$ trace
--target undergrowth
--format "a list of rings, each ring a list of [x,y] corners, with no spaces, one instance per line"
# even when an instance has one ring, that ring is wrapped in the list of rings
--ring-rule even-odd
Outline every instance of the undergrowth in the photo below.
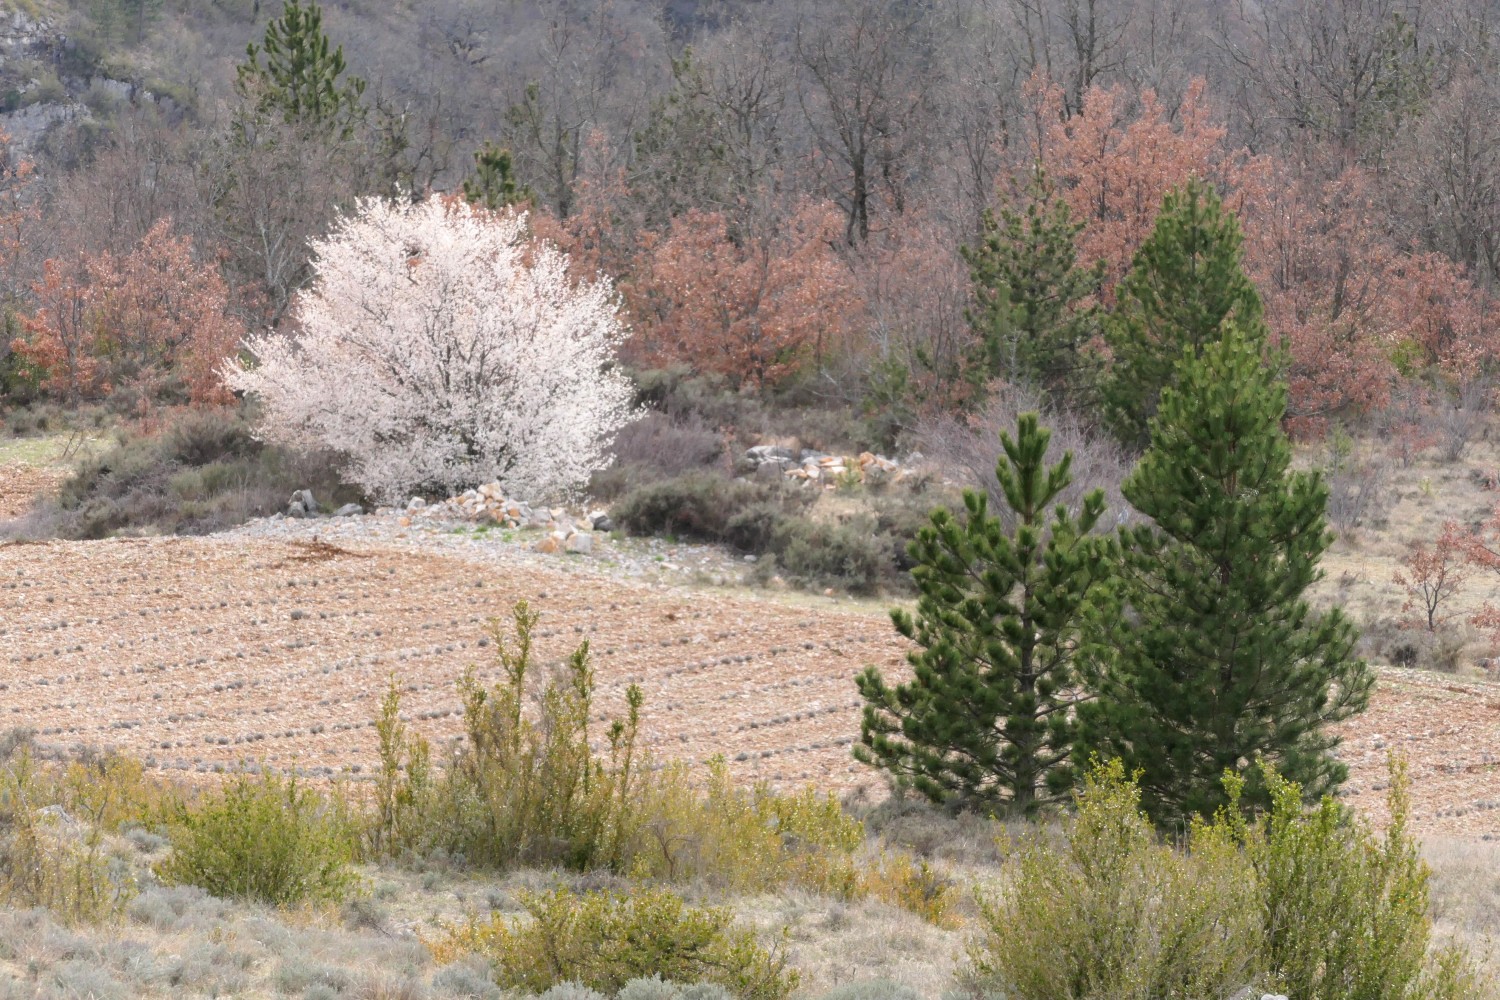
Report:
[[[358,497],[340,484],[325,456],[305,456],[264,444],[251,434],[249,417],[241,410],[198,410],[182,412],[147,430],[134,426],[118,431],[112,446],[81,460],[54,499],[33,512],[18,528],[23,534],[94,540],[121,533],[200,534],[218,530],[282,509],[295,489],[311,489],[321,502],[341,503]]]
[[[613,517],[632,534],[666,536],[725,545],[741,553],[761,557],[756,576],[763,582],[776,575],[805,588],[837,588],[860,596],[910,588],[907,547],[929,515],[932,499],[901,489],[863,496],[864,511],[816,518],[811,510],[821,491],[794,485],[782,480],[735,479],[722,471],[703,470],[648,483],[628,493],[612,509]]]
[[[1013,877],[999,896],[980,896],[984,927],[972,945],[963,983],[974,997],[1007,996],[1084,1000],[1278,995],[1366,1000],[1456,1000],[1486,995],[1472,961],[1463,950],[1434,945],[1427,893],[1429,874],[1406,827],[1410,809],[1405,769],[1393,762],[1389,826],[1380,836],[1329,797],[1307,811],[1299,788],[1262,763],[1273,800],[1271,812],[1251,824],[1238,810],[1239,777],[1225,776],[1232,805],[1211,821],[1196,819],[1184,845],[1162,844],[1139,808],[1139,790],[1116,761],[1096,767],[1087,778],[1061,847],[1036,836],[1015,854]]]
[[[718,983],[740,1000],[783,1000],[796,988],[799,977],[780,953],[759,943],[752,932],[735,928],[732,912],[724,908],[690,906],[677,894],[663,888],[642,888],[627,894],[600,892],[574,894],[562,889],[522,895],[522,903],[530,919],[523,922],[497,916],[451,928],[430,946],[437,961],[450,961],[468,953],[478,953],[491,961],[498,986],[540,993],[563,982],[571,982],[611,994],[635,979],[654,976],[673,981]]]
[[[539,615],[523,602],[514,607],[510,635],[498,620],[488,627],[502,679],[486,690],[470,671],[461,680],[465,737],[440,767],[433,767],[430,745],[401,721],[399,690],[393,679],[377,723],[382,759],[366,846],[372,856],[388,858],[442,854],[475,866],[502,869],[559,865],[581,871],[602,870],[658,882],[703,884],[730,891],[765,891],[791,886],[850,899],[874,896],[941,924],[948,921],[957,895],[952,885],[928,867],[898,853],[872,860],[863,856],[865,829],[832,798],[808,788],[791,794],[734,784],[723,758],[713,759],[699,775],[681,763],[654,762],[638,742],[645,696],[633,685],[626,691],[626,715],[607,725],[598,753],[591,749],[595,689],[587,642],[579,646],[562,669],[550,673],[535,664],[532,642]]]
[[[722,758],[701,769],[654,760],[639,738],[646,705],[642,691],[629,689],[621,718],[601,725],[587,643],[556,669],[539,664],[533,644],[539,616],[523,603],[490,627],[500,680],[484,687],[472,671],[463,678],[465,740],[439,755],[405,723],[394,678],[376,723],[383,764],[367,794],[315,789],[275,773],[248,774],[198,792],[170,785],[125,756],[102,754],[65,762],[46,761],[25,737],[0,740],[0,904],[15,909],[44,907],[69,924],[111,922],[125,910],[155,913],[164,897],[152,879],[280,906],[339,902],[371,927],[383,925],[378,902],[359,892],[357,861],[482,871],[548,868],[580,889],[520,893],[524,916],[484,913],[448,925],[429,945],[453,979],[468,976],[465,954],[481,955],[495,984],[510,991],[579,990],[641,998],[710,996],[664,982],[706,983],[737,997],[782,1000],[796,987],[796,974],[780,944],[735,924],[728,909],[687,902],[699,895],[810,893],[832,900],[878,899],[943,927],[956,924],[957,889],[950,875],[900,850],[875,851],[863,824],[835,800],[810,788],[788,793],[734,783]],[[1095,768],[1061,828],[1038,829],[1008,852],[1002,885],[975,896],[980,919],[958,986],[972,997],[1098,998],[1227,997],[1244,990],[1354,1000],[1466,1000],[1486,995],[1469,954],[1433,941],[1428,871],[1409,832],[1408,779],[1393,763],[1389,825],[1378,833],[1329,798],[1307,810],[1298,788],[1268,771],[1274,804],[1267,815],[1247,821],[1236,807],[1193,824],[1182,843],[1162,842],[1139,810],[1138,790],[1115,761]],[[122,840],[149,854],[149,866],[133,864]]]

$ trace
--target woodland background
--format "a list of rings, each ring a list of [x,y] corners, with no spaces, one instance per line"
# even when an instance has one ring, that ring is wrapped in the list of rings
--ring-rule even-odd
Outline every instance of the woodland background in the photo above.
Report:
[[[235,70],[281,5],[253,0],[27,0],[15,5],[0,81],[9,132],[0,390],[12,404],[39,394],[116,399],[120,409],[215,397],[207,362],[244,331],[280,326],[308,273],[307,245],[360,195],[457,190],[485,141],[511,152],[511,180],[533,201],[533,226],[618,283],[634,333],[624,355],[636,369],[686,365],[772,397],[863,414],[859,443],[890,446],[926,413],[961,401],[971,287],[961,248],[979,243],[986,208],[1021,208],[1038,166],[1083,223],[1078,258],[1106,263],[1096,300],[1105,307],[1167,190],[1194,174],[1211,180],[1242,219],[1248,268],[1291,355],[1291,429],[1317,437],[1337,423],[1379,427],[1396,448],[1422,447],[1489,404],[1489,374],[1500,346],[1490,314],[1500,255],[1500,71],[1494,34],[1500,8],[1483,0],[1272,0],[1262,3],[1191,0],[694,1],[331,3],[323,25],[367,87],[347,129],[309,129],[248,111]],[[57,375],[56,358],[85,302],[101,301],[144,342],[182,341],[188,362],[169,386],[128,365]],[[203,276],[168,302],[150,280],[191,267]]]

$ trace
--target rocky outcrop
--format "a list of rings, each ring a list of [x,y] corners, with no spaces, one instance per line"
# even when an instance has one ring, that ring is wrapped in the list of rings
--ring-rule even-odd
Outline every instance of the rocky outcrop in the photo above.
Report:
[[[419,497],[412,498],[405,510],[406,516],[471,521],[494,524],[508,529],[542,529],[547,533],[534,547],[538,552],[588,555],[593,553],[593,533],[613,530],[613,524],[605,511],[594,511],[586,513],[572,512],[563,507],[534,506],[527,502],[506,497],[499,483],[488,483],[443,501],[429,504]]]
[[[843,456],[773,445],[763,445],[749,448],[743,458],[755,476],[777,475],[803,483],[834,489],[842,485],[897,483],[911,474],[909,468],[896,460],[868,452],[855,456]],[[921,456],[911,456],[909,464]]]

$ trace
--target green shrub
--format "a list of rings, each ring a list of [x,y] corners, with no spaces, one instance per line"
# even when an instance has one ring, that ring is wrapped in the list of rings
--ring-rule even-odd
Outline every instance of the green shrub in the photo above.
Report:
[[[104,814],[115,799],[112,785],[102,778],[88,789],[76,790],[79,805],[96,805],[97,810],[68,811],[69,791],[57,780],[56,769],[43,767],[34,759],[28,740],[8,741],[0,754],[0,903],[13,908],[46,907],[65,923],[97,922],[117,915],[136,893],[135,879],[129,872],[110,868],[103,839],[109,828]]]
[[[641,825],[651,834],[638,842],[630,871],[677,882],[694,881],[737,891],[769,891],[788,885],[850,898],[861,894],[861,873],[854,854],[864,842],[863,825],[845,813],[837,801],[810,788],[789,795],[773,792],[766,786],[747,788],[734,783],[721,756],[709,761],[707,777],[700,788],[688,783],[685,768],[672,769],[667,778],[648,790],[641,803]]]
[[[904,549],[903,540],[878,533],[873,517],[857,516],[844,521],[831,523],[798,518],[783,523],[774,536],[775,561],[760,571],[763,575],[773,567],[798,586],[816,589],[837,588],[858,595],[874,595],[898,579],[898,553]]]
[[[522,923],[499,916],[451,929],[444,938],[430,945],[438,962],[450,961],[464,952],[475,952],[491,960],[500,987],[540,993],[560,983],[571,982],[611,995],[632,980],[653,976],[680,982],[702,981],[719,984],[741,1000],[783,1000],[797,987],[797,974],[776,951],[762,946],[751,932],[734,928],[732,915],[727,909],[691,907],[677,894],[661,888],[645,888],[626,894],[599,892],[576,895],[562,889],[543,894],[525,893],[520,899],[531,919]]]
[[[482,687],[471,667],[458,684],[464,707],[465,742],[455,750],[439,780],[430,776],[425,742],[405,736],[394,686],[387,696],[377,728],[381,740],[382,768],[377,784],[377,814],[370,839],[375,852],[388,856],[439,849],[487,868],[559,864],[580,869],[622,867],[638,831],[636,805],[642,783],[653,779],[635,749],[642,695],[633,685],[627,692],[627,719],[614,721],[605,733],[608,752],[596,755],[590,746],[594,683],[587,642],[579,646],[562,671],[550,674],[533,662],[532,637],[539,616],[523,600],[513,608],[513,638],[496,619],[488,625],[502,679],[491,688]]]
[[[206,533],[272,513],[283,507],[294,490],[306,488],[331,504],[361,497],[341,484],[324,456],[303,456],[263,444],[252,437],[244,410],[183,412],[158,432],[120,431],[112,448],[79,462],[72,477],[61,485],[57,499],[37,513],[33,532],[72,538],[103,538],[122,531],[144,531],[177,534]]]
[[[461,682],[466,736],[440,770],[432,766],[428,744],[401,721],[399,690],[393,679],[375,724],[382,758],[363,841],[371,857],[382,858],[441,853],[484,868],[560,865],[579,870],[600,869],[680,883],[691,881],[739,891],[772,891],[788,885],[847,898],[875,896],[942,924],[954,903],[951,883],[902,854],[863,862],[864,828],[835,799],[808,788],[791,794],[734,784],[722,757],[708,762],[706,780],[694,782],[685,764],[658,765],[636,744],[644,699],[637,688],[627,689],[627,717],[608,726],[600,753],[590,748],[594,684],[586,643],[579,647],[562,670],[548,674],[533,662],[532,638],[539,616],[522,601],[513,611],[512,635],[494,621],[488,628],[503,679],[489,690],[479,686],[470,670]]]
[[[267,773],[257,777],[241,776],[196,801],[178,800],[168,809],[167,822],[171,830],[172,853],[154,869],[166,884],[194,885],[222,898],[240,898],[281,905],[310,900],[341,901],[353,888],[357,879],[349,866],[353,850],[352,829],[337,801],[298,784],[297,780]]]
[[[1272,801],[1271,812],[1252,827],[1232,820],[1254,867],[1265,924],[1268,964],[1277,991],[1295,997],[1336,997],[1340,1000],[1452,1000],[1481,995],[1469,958],[1456,947],[1433,949],[1429,901],[1430,874],[1407,827],[1410,814],[1409,783],[1404,764],[1393,760],[1388,798],[1390,820],[1382,836],[1328,796],[1311,810],[1304,809],[1301,789],[1262,764]],[[1237,795],[1240,779],[1226,778],[1232,799]]]
[[[1389,827],[1380,837],[1328,797],[1310,811],[1304,807],[1301,789],[1262,764],[1272,810],[1253,824],[1243,819],[1239,807],[1240,776],[1225,776],[1230,804],[1213,823],[1196,820],[1181,850],[1160,843],[1139,808],[1139,793],[1117,760],[1089,774],[1061,848],[1036,839],[1019,853],[1012,880],[998,899],[981,899],[984,927],[960,979],[974,992],[1048,1000],[1232,996],[1241,988],[1334,1000],[1465,1000],[1483,995],[1474,965],[1461,948],[1433,948],[1428,902],[1428,873],[1406,828],[1409,809],[1404,769],[1393,770]]]
[[[1190,850],[1180,852],[1157,842],[1151,824],[1139,810],[1139,792],[1117,761],[1089,773],[1077,798],[1077,814],[1068,824],[1066,845],[1058,849],[1037,836],[1015,858],[1013,878],[999,897],[980,899],[984,928],[970,951],[971,967],[963,974],[969,985],[988,993],[1046,1000],[1154,1000],[1169,997],[1218,999],[1255,983],[1261,938],[1253,870],[1225,830],[1200,825],[1194,829]]]
[[[741,516],[753,510],[757,519],[771,524],[805,510],[817,496],[811,491],[801,490],[778,481],[766,482],[731,478],[721,472],[696,471],[668,480],[652,483],[632,491],[613,507],[612,516],[626,530],[639,535],[666,535],[712,543],[738,544],[748,552],[757,541],[770,538],[773,533],[768,527],[748,525]]]
[[[806,516],[821,492],[779,480],[732,479],[721,472],[703,470],[648,484],[631,491],[611,509],[615,519],[632,534],[666,536],[727,545],[743,553],[775,557],[758,566],[756,576],[763,581],[778,573],[799,586],[821,589],[832,587],[860,595],[909,586],[905,572],[912,564],[906,549],[927,517],[929,503],[899,493],[872,498],[870,512],[827,520]]]

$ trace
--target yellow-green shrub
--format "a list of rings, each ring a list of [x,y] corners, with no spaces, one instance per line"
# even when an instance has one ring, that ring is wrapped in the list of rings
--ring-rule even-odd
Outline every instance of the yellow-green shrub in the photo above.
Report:
[[[1361,1000],[1462,1000],[1482,995],[1470,958],[1458,948],[1433,949],[1428,908],[1428,873],[1406,828],[1409,809],[1404,769],[1393,765],[1389,825],[1382,836],[1327,797],[1311,811],[1304,807],[1301,789],[1261,764],[1272,802],[1270,813],[1249,823],[1238,809],[1241,778],[1225,777],[1230,806],[1211,823],[1197,820],[1181,850],[1159,842],[1138,807],[1138,791],[1117,761],[1095,769],[1087,778],[1061,849],[1036,840],[1019,853],[1012,880],[998,899],[980,899],[986,929],[973,945],[964,979],[975,991],[1044,1000],[1224,997],[1246,987],[1297,997]]]
[[[446,937],[430,945],[439,964],[473,951],[491,960],[500,987],[540,994],[557,983],[573,981],[611,995],[632,979],[655,976],[676,982],[717,982],[741,1000],[783,1000],[796,988],[798,976],[778,953],[759,944],[752,933],[732,927],[733,917],[727,909],[689,907],[681,897],[663,888],[648,888],[625,894],[599,892],[576,895],[561,889],[548,893],[521,896],[530,921],[514,921],[500,916],[450,929]]]
[[[641,878],[700,882],[735,891],[768,891],[791,885],[848,899],[873,894],[941,923],[951,906],[951,888],[927,868],[893,856],[872,867],[860,860],[866,830],[835,799],[809,788],[790,794],[735,784],[722,757],[709,761],[701,782],[680,762],[658,766],[636,745],[644,697],[634,685],[627,690],[627,715],[607,729],[607,749],[597,754],[589,747],[594,685],[586,643],[579,646],[562,670],[546,675],[533,664],[532,637],[539,616],[522,601],[513,611],[511,633],[494,621],[489,628],[503,678],[490,689],[480,687],[471,669],[460,682],[467,739],[439,772],[431,766],[429,746],[400,720],[400,693],[393,679],[376,722],[382,761],[365,842],[374,856],[390,857],[437,848],[477,865],[498,868],[557,864],[577,869],[603,868]]]
[[[808,788],[789,795],[779,794],[762,785],[751,788],[735,785],[721,756],[708,762],[706,781],[694,788],[684,767],[665,768],[641,805],[641,826],[650,835],[637,840],[631,871],[674,881],[695,880],[739,891],[762,891],[789,884],[845,897],[857,895],[859,876],[853,853],[864,843],[864,826],[844,812],[837,801]]]
[[[102,777],[83,787],[75,782],[88,772],[68,770],[67,780],[59,784],[56,768],[44,768],[36,762],[29,747],[22,742],[0,758],[0,902],[15,907],[45,907],[67,923],[95,922],[116,915],[135,893],[134,879],[126,874],[111,874],[104,853],[105,823],[101,821],[102,807],[82,821],[69,813],[65,802],[110,804],[117,800],[117,789]]]
[[[1388,799],[1390,819],[1383,836],[1327,796],[1311,811],[1303,808],[1301,789],[1263,765],[1273,805],[1270,814],[1252,826],[1229,819],[1254,867],[1265,926],[1268,967],[1277,991],[1295,997],[1336,997],[1342,1000],[1451,1000],[1480,995],[1470,959],[1458,948],[1433,949],[1429,905],[1429,872],[1407,827],[1410,813],[1409,784],[1404,763],[1392,760]],[[1227,778],[1232,799],[1237,795],[1239,779]]]
[[[912,913],[938,927],[953,928],[959,925],[955,911],[959,893],[955,882],[937,872],[925,861],[916,859],[903,852],[882,854],[879,861],[864,868],[861,874],[861,893]]]
[[[594,683],[587,642],[578,647],[561,673],[536,682],[539,672],[532,662],[532,635],[539,616],[522,601],[513,610],[514,639],[496,620],[488,627],[504,677],[491,688],[482,687],[471,668],[460,681],[466,740],[437,780],[431,776],[424,742],[406,737],[399,723],[399,697],[392,686],[379,721],[383,767],[377,789],[378,813],[371,841],[379,854],[438,847],[478,865],[493,867],[560,864],[577,868],[621,868],[637,829],[638,786],[649,779],[635,757],[642,694],[633,685],[627,692],[628,715],[607,729],[608,753],[596,756],[589,744]]]
[[[1014,858],[1012,879],[998,898],[980,898],[984,929],[970,950],[971,967],[962,976],[975,991],[1040,1000],[1144,1000],[1227,997],[1256,981],[1262,936],[1252,866],[1225,830],[1200,824],[1193,831],[1191,849],[1183,852],[1157,842],[1151,824],[1139,810],[1139,792],[1117,761],[1091,772],[1077,798],[1077,815],[1069,822],[1066,846],[1057,849],[1037,836]]]
[[[309,900],[341,900],[357,881],[349,865],[354,850],[354,833],[338,801],[300,785],[296,780],[267,773],[259,777],[241,776],[193,801],[178,798],[165,817],[170,830],[171,854],[156,866],[156,874],[167,884],[193,884],[218,897],[252,899],[279,906]]]

